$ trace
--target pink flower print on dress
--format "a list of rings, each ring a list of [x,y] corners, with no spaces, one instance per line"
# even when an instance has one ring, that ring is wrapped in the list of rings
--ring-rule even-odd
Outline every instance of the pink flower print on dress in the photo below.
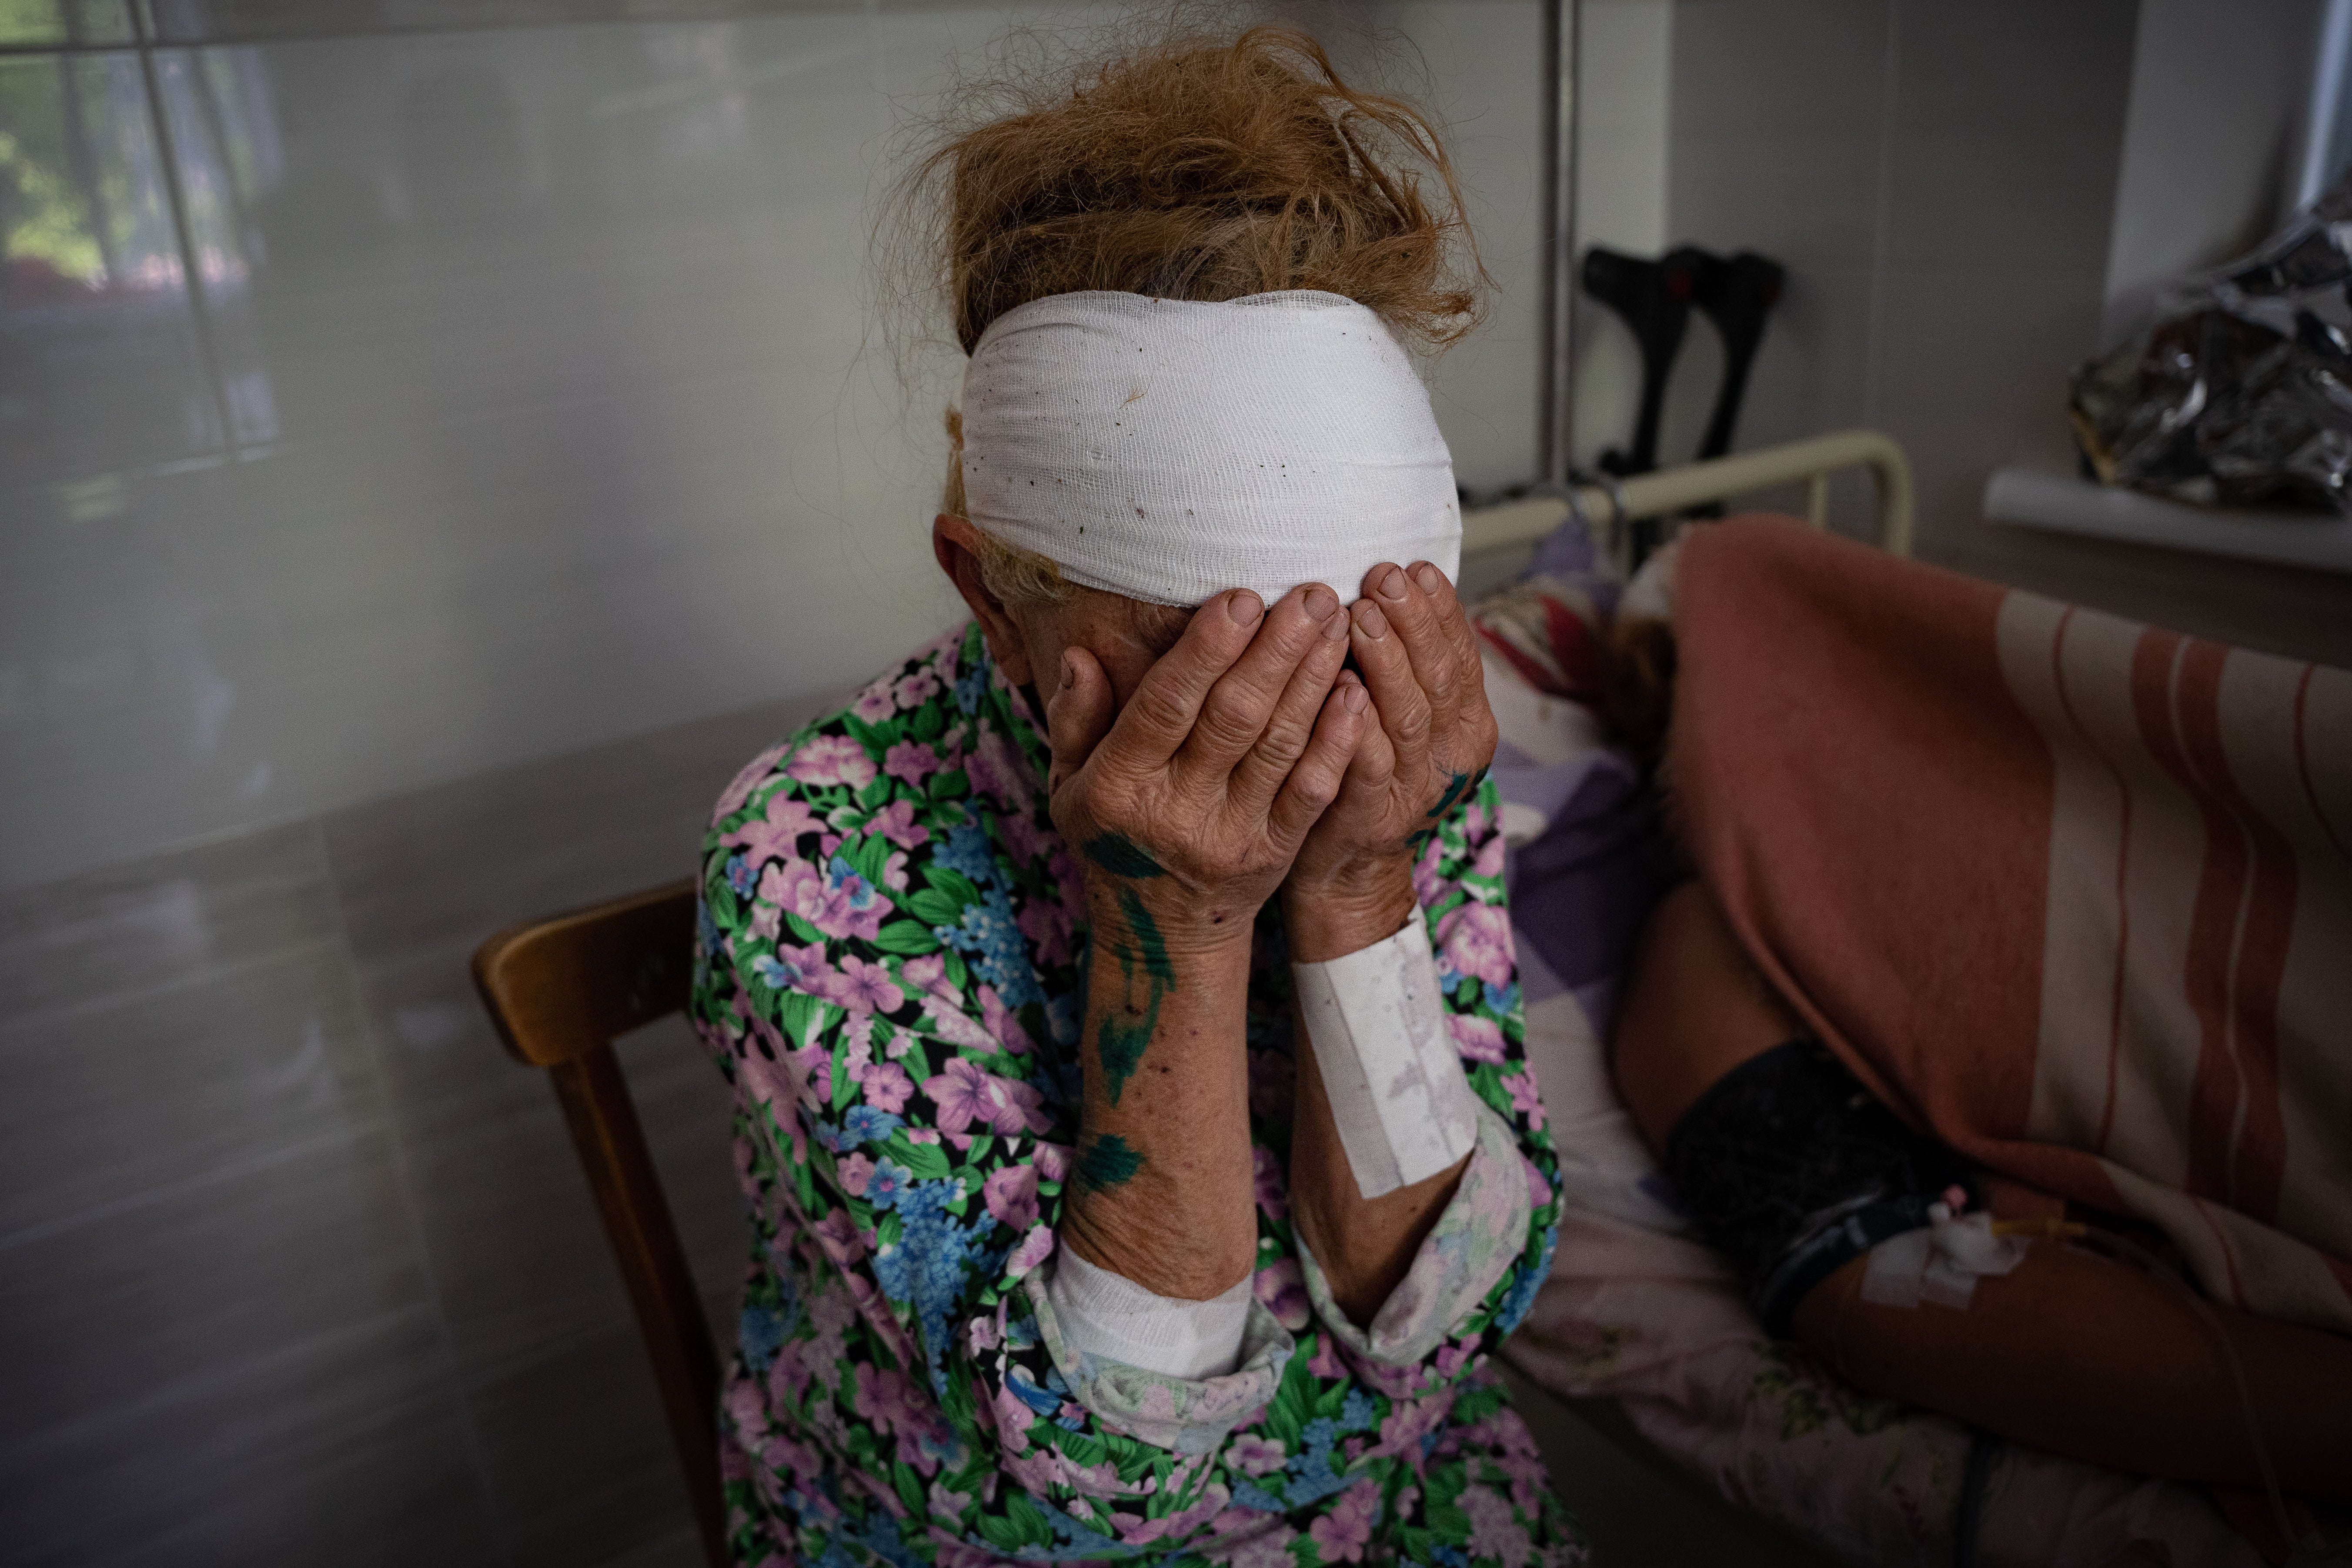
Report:
[[[1034,1145],[1033,1162],[1042,1180],[1059,1183],[1066,1178],[1072,1152],[1067,1145],[1041,1141]]]
[[[1286,1329],[1295,1331],[1306,1327],[1311,1317],[1311,1303],[1304,1284],[1302,1266],[1296,1258],[1284,1258],[1256,1271],[1253,1279],[1253,1294]]]
[[[893,851],[886,861],[883,877],[883,885],[895,894],[903,894],[909,887],[908,855],[902,851]]]
[[[1262,1145],[1254,1145],[1252,1151],[1254,1193],[1257,1206],[1269,1219],[1279,1222],[1287,1218],[1286,1188],[1279,1163],[1271,1150]]]
[[[1253,1476],[1261,1477],[1284,1468],[1286,1458],[1286,1450],[1282,1443],[1259,1436],[1244,1435],[1232,1439],[1225,1452],[1225,1459],[1233,1467]]]
[[[1037,1172],[1032,1164],[1006,1165],[988,1176],[983,1184],[983,1198],[989,1213],[998,1221],[1018,1233],[1037,1223],[1040,1212],[1037,1198]]]
[[[997,1390],[992,1402],[1003,1447],[1007,1454],[1017,1455],[1026,1452],[1030,1446],[1027,1435],[1034,1418],[1034,1413],[1008,1384]]]
[[[940,690],[940,678],[929,668],[919,668],[898,681],[895,689],[895,698],[898,706],[905,709],[917,708]]]
[[[1379,1484],[1368,1479],[1350,1488],[1330,1505],[1328,1512],[1314,1521],[1309,1531],[1326,1563],[1360,1561],[1380,1511]]]
[[[831,1093],[831,1060],[829,1049],[821,1040],[800,1049],[788,1052],[783,1058],[788,1078],[799,1104],[813,1111],[824,1110]]]
[[[867,1067],[861,1079],[865,1100],[877,1109],[894,1114],[902,1113],[915,1086],[906,1070],[895,1063],[886,1062]]]
[[[1037,948],[1039,960],[1047,965],[1067,962],[1074,954],[1073,925],[1068,910],[1059,903],[1045,899],[1031,898],[1023,904],[1015,918],[1017,927]]]
[[[933,1525],[929,1533],[934,1545],[936,1568],[1002,1568],[1003,1560],[986,1548],[972,1545],[948,1531]]]
[[[998,1048],[997,1042],[980,1024],[952,1001],[944,1001],[934,994],[924,997],[923,1013],[933,1032],[941,1039],[957,1047],[992,1053]]]
[[[1427,1398],[1397,1401],[1380,1425],[1380,1441],[1373,1452],[1382,1455],[1402,1455],[1417,1448],[1423,1438],[1440,1428],[1453,1404],[1454,1395],[1450,1390]]]
[[[952,1003],[961,1001],[961,993],[946,977],[944,959],[940,953],[907,959],[901,969],[901,984],[919,993]]]
[[[936,1435],[937,1415],[931,1406],[902,1371],[861,1364],[855,1368],[856,1386],[854,1407],[857,1414],[895,1436],[897,1460],[913,1465],[926,1477],[937,1470],[937,1458],[923,1453],[919,1438]]]
[[[1527,1563],[1532,1552],[1532,1543],[1527,1528],[1517,1521],[1509,1498],[1486,1486],[1475,1483],[1466,1488],[1456,1500],[1472,1523],[1468,1552],[1472,1558],[1496,1557],[1505,1563]]]
[[[1457,906],[1440,920],[1438,933],[1442,966],[1459,975],[1471,976],[1500,987],[1512,984],[1514,950],[1507,914],[1502,908],[1473,901]]]
[[[713,824],[740,809],[759,785],[770,776],[776,763],[789,748],[789,742],[772,747],[756,757],[737,774],[721,795],[713,813]]]
[[[769,962],[754,961],[753,968],[764,983],[778,990],[798,990],[823,996],[834,977],[822,945],[797,946],[790,943],[780,943]]]
[[[782,1347],[769,1372],[768,1385],[771,1395],[790,1407],[797,1405],[813,1376],[813,1369],[808,1365],[803,1346],[796,1342]]]
[[[1521,1156],[1529,1191],[1531,1210],[1539,1211],[1550,1203],[1553,1195],[1552,1186],[1539,1168],[1523,1152]]]
[[[1424,909],[1436,901],[1445,886],[1442,874],[1444,849],[1442,838],[1433,837],[1413,866],[1412,878],[1418,900]]]
[[[1471,867],[1471,874],[1488,879],[1499,879],[1504,875],[1507,855],[1507,842],[1499,833],[1486,840]]]
[[[1506,1047],[1500,1027],[1492,1018],[1474,1015],[1449,1014],[1447,1020],[1454,1042],[1460,1055],[1467,1061],[1500,1064],[1506,1060]]]
[[[893,688],[886,681],[869,687],[858,695],[849,710],[860,721],[869,725],[881,723],[891,717],[898,706]]]
[[[1229,1548],[1211,1548],[1209,1554],[1225,1563],[1229,1568],[1295,1568],[1296,1560],[1289,1544],[1297,1539],[1297,1532],[1277,1520],[1271,1528]]]
[[[893,911],[893,904],[836,854],[821,879],[806,862],[794,862],[785,869],[792,903],[787,907],[824,934],[838,939],[875,940],[884,917]]]
[[[929,828],[914,821],[915,807],[912,801],[902,797],[895,800],[867,821],[867,832],[878,834],[901,848],[910,849],[929,839]]]
[[[865,1233],[860,1231],[847,1210],[835,1208],[811,1228],[825,1256],[836,1268],[845,1271],[855,1268],[868,1251]],[[866,1174],[870,1174],[871,1163],[863,1154],[853,1154],[838,1167],[845,1189],[849,1184],[849,1160],[864,1162]],[[857,1191],[862,1194],[864,1178],[860,1175]]]
[[[836,1172],[844,1191],[852,1197],[865,1197],[875,1167],[872,1160],[863,1152],[854,1152],[844,1157],[837,1163]],[[842,1217],[847,1219],[846,1212],[843,1211]]]
[[[1044,1131],[1050,1124],[1037,1090],[1029,1085],[1000,1078],[961,1058],[949,1060],[942,1073],[924,1081],[922,1088],[938,1108],[937,1124],[943,1131],[961,1132],[976,1122],[1003,1134]]]
[[[1532,1129],[1539,1131],[1546,1126],[1546,1115],[1538,1088],[1531,1071],[1524,1071],[1502,1079],[1502,1086],[1509,1095],[1515,1110],[1524,1115]]]
[[[1027,812],[1004,814],[999,816],[997,825],[1009,858],[1016,864],[1025,866],[1036,858],[1053,838],[1052,830],[1039,828]]]
[[[823,823],[802,800],[781,788],[766,804],[763,816],[748,822],[722,837],[721,846],[743,847],[747,863],[755,867],[772,860],[789,860],[795,856],[797,841],[803,835],[822,829]]]
[[[1001,731],[992,730],[983,734],[965,759],[965,770],[974,791],[1001,804],[1011,814],[1025,813],[1037,783],[1035,772]]]
[[[819,734],[809,738],[783,768],[788,777],[814,786],[839,784],[860,790],[876,777],[875,764],[860,744],[849,736]]]
[[[1040,1224],[1034,1226],[1023,1238],[1007,1259],[1004,1271],[1010,1276],[1018,1278],[1032,1271],[1053,1255],[1056,1243],[1055,1234],[1051,1227]]]
[[[1435,1353],[1434,1364],[1436,1379],[1441,1383],[1451,1382],[1476,1357],[1475,1342],[1458,1341],[1440,1347]]]
[[[894,743],[885,752],[883,771],[891,777],[901,780],[910,786],[919,787],[925,779],[943,766],[942,762],[934,748],[927,743],[909,740]]]
[[[848,952],[842,956],[839,968],[824,995],[854,1013],[892,1012],[903,1005],[905,996],[882,963],[866,961]]]
[[[1127,1512],[1114,1512],[1111,1516],[1122,1543],[1132,1546],[1147,1544],[1163,1540],[1182,1541],[1224,1510],[1232,1500],[1229,1489],[1220,1483],[1212,1482],[1190,1507],[1157,1519],[1145,1519]],[[1131,1489],[1118,1481],[1115,1468],[1107,1463],[1071,1479],[1075,1489],[1098,1498],[1129,1495]]]
[[[980,990],[983,1027],[1009,1054],[1021,1055],[1034,1050],[1034,1043],[1012,1010],[1005,1007],[993,986],[983,984]]]

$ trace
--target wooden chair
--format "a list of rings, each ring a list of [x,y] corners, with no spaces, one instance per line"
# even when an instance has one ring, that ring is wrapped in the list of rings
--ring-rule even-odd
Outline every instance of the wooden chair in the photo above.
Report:
[[[717,1447],[719,1365],[714,1343],[612,1042],[615,1037],[685,1006],[689,986],[696,885],[688,879],[581,910],[511,928],[485,942],[473,958],[474,981],[500,1037],[516,1059],[548,1070],[624,1276],[656,1376],[709,1561],[724,1568],[729,1559]]]

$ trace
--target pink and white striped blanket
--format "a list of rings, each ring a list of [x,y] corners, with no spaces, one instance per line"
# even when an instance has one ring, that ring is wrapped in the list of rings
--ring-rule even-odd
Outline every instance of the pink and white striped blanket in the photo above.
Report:
[[[1780,519],[1748,518],[1691,531],[1676,568],[1677,684],[1670,775],[1693,855],[1747,948],[1777,987],[1883,1100],[1989,1169],[2034,1190],[2160,1226],[2213,1296],[2264,1316],[2352,1333],[2352,674],[2189,638],[1890,556]]]

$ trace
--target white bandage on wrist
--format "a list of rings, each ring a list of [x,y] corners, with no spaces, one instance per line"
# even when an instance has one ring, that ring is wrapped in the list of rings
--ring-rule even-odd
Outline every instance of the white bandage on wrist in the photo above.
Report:
[[[1447,1025],[1438,973],[1424,920],[1417,909],[1395,936],[1336,960],[1292,966],[1309,1041],[1345,1153],[1362,1195],[1370,1199],[1426,1179],[1457,1163],[1477,1142],[1475,1102]]]
[[[1172,1377],[1195,1380],[1228,1375],[1239,1366],[1252,1296],[1250,1277],[1207,1301],[1159,1296],[1118,1274],[1088,1262],[1066,1245],[1056,1248],[1047,1290],[1065,1343],[1072,1350]]]
[[[1192,606],[1230,588],[1251,588],[1269,605],[1300,583],[1321,582],[1351,602],[1372,565],[1431,560],[1451,579],[1457,572],[1462,521],[1450,456],[1414,363],[1375,312],[1336,293],[1290,289],[1213,303],[1091,289],[1041,298],[997,317],[977,342],[962,380],[962,477],[968,519],[1006,542],[1055,561],[1072,582],[1151,603]]]

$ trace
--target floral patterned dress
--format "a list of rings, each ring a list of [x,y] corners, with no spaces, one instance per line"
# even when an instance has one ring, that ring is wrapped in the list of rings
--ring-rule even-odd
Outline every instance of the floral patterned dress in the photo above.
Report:
[[[1447,817],[1415,869],[1460,1052],[1483,1109],[1480,1147],[1403,1282],[1367,1329],[1349,1324],[1293,1233],[1285,1195],[1293,1077],[1289,968],[1271,906],[1257,928],[1247,1023],[1260,1255],[1241,1367],[1227,1376],[1183,1381],[1072,1351],[1044,1291],[1081,1103],[1077,1040],[1087,930],[1080,872],[1045,811],[1046,749],[1026,699],[994,668],[976,625],[921,650],[850,704],[756,760],[727,789],[706,840],[691,1016],[735,1091],[738,1168],[754,1229],[738,1337],[721,1399],[723,1464],[734,1555],[743,1563],[972,1565],[999,1560],[1213,1562],[1273,1568],[1395,1561],[1451,1564],[1577,1563],[1584,1551],[1486,1357],[1524,1315],[1548,1270],[1556,1233],[1555,1160],[1526,1061],[1492,784]]]

